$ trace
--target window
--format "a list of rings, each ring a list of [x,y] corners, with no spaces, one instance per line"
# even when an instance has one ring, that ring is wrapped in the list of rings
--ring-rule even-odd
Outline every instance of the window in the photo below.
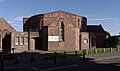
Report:
[[[85,40],[83,41],[85,44],[89,42],[88,41],[87,39],[83,39]]]
[[[59,39],[60,41],[64,41],[64,25],[63,21],[62,21],[59,28]]]
[[[15,40],[15,45],[19,45],[19,37],[16,37]]]
[[[20,40],[20,45],[24,45],[24,37],[21,37]]]

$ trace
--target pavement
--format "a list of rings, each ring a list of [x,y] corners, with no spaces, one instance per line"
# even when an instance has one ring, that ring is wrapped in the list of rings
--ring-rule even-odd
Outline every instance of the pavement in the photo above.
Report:
[[[98,54],[90,55],[86,55],[85,58],[87,59],[83,60],[82,56],[69,56],[62,58],[57,58],[55,62],[53,59],[48,59],[44,58],[41,54],[38,53],[33,56],[34,59],[31,60],[32,55],[30,54],[23,54],[19,55],[18,59],[18,63],[14,63],[17,61],[14,60],[4,61],[4,71],[86,71],[90,70],[95,71],[120,71],[120,52],[116,52],[112,53]]]
[[[86,55],[86,58],[90,58],[95,60],[93,61],[101,60],[105,59],[114,58],[120,57],[120,52],[111,52],[113,53],[109,53],[97,54],[90,55]]]

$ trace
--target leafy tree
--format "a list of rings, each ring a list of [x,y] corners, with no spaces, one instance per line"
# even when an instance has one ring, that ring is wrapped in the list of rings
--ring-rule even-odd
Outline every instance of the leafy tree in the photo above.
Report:
[[[106,41],[106,46],[109,47],[116,48],[114,47],[119,47],[120,45],[120,37],[118,36],[110,36],[112,37],[108,37]]]
[[[110,37],[112,35],[110,33],[106,31],[106,39]]]

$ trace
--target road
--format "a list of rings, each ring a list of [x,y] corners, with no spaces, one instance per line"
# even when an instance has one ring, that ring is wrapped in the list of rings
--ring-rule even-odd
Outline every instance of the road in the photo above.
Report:
[[[53,64],[53,60],[51,61],[52,60],[48,60],[44,62],[35,62],[28,64],[30,63],[26,64],[18,64],[14,66],[15,65],[11,66],[13,65],[9,66],[11,65],[5,67],[5,71],[90,71],[88,70],[93,71],[120,71],[120,53],[118,52],[116,53],[112,53],[111,55],[111,53],[96,55],[90,55],[85,57],[88,59],[84,60],[80,57],[74,56],[76,57],[68,57],[61,59],[57,59],[57,63],[55,64]]]
[[[72,64],[68,64],[64,65],[65,64],[61,65],[57,65],[49,66],[49,65],[44,67],[40,65],[33,65],[29,67],[25,67],[21,68],[23,67],[13,70],[6,70],[9,71],[90,71],[88,70],[93,71],[120,71],[120,56],[119,58],[115,58],[107,59],[99,60],[94,62],[90,62],[86,61],[88,62],[84,62],[78,63],[80,62]]]
[[[72,65],[62,66],[52,68],[40,70],[41,71],[90,71],[88,70],[93,71],[120,71],[120,57],[115,57],[113,58],[103,59],[95,61],[96,62],[91,62],[77,63]]]

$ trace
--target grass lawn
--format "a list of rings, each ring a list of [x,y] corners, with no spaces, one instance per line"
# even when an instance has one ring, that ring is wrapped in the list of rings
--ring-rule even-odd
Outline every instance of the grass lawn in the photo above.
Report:
[[[82,56],[83,54],[83,50],[80,50],[80,51],[66,52],[59,52],[58,54],[58,52],[54,54],[54,52],[49,52],[45,54],[44,55],[46,59],[53,59],[55,55],[57,59],[58,58],[62,58],[68,56]],[[95,49],[85,50],[85,53],[86,55],[95,54],[107,53],[112,52],[120,52],[116,49],[118,48],[111,48],[113,49],[109,48],[98,48],[100,49]]]

